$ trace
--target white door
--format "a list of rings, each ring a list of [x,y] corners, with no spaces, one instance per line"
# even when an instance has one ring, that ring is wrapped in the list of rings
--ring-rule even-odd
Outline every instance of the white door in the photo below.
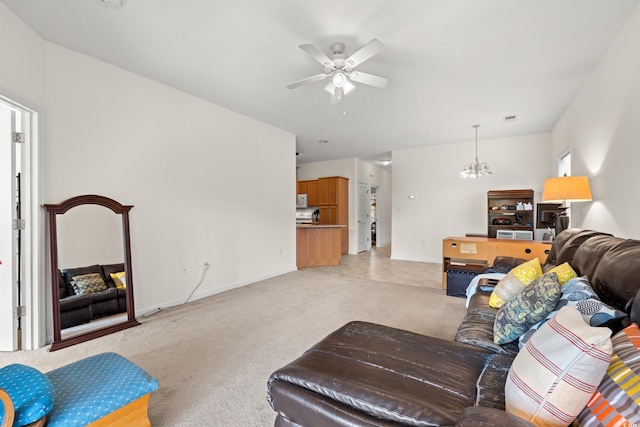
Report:
[[[0,351],[13,351],[18,349],[17,319],[15,315],[15,308],[17,304],[17,288],[16,284],[17,266],[16,254],[17,250],[17,237],[13,226],[16,214],[15,209],[16,165],[16,147],[12,140],[12,132],[15,128],[15,112],[7,105],[0,102],[0,220],[0,231]]]
[[[357,232],[358,240],[358,252],[369,250],[370,232],[371,232],[370,227],[369,218],[370,202],[368,184],[358,183],[358,228]]]

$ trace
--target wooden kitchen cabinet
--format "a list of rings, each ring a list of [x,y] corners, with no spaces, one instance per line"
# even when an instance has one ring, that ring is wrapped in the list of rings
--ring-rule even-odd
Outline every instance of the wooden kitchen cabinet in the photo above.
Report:
[[[325,206],[329,204],[329,200],[328,195],[329,194],[328,189],[329,182],[327,178],[322,178],[318,179],[318,202],[319,206]]]
[[[297,189],[299,194],[307,194],[307,202],[309,207],[319,207],[320,215],[320,225],[343,225],[346,227],[341,228],[342,238],[341,246],[343,255],[348,253],[349,241],[349,232],[348,227],[349,217],[348,206],[349,202],[348,197],[348,178],[340,177],[324,177],[314,180],[298,181]]]
[[[338,219],[338,207],[334,205],[335,206],[320,206],[320,225],[334,225],[339,224]]]
[[[341,188],[340,183],[340,178],[337,177],[327,178],[328,184],[328,205],[339,205],[339,197],[341,192],[346,191],[346,189]]]
[[[311,180],[307,182],[308,205],[309,206],[319,206],[319,197],[318,184],[319,184],[318,180]]]
[[[340,177],[323,177],[318,179],[318,198],[320,210],[320,223],[327,225],[346,225],[342,230],[342,254],[348,253],[349,241],[349,236],[348,223],[349,219],[348,204],[348,178]]]
[[[340,225],[329,225],[325,226],[311,225],[297,225],[296,248],[296,262],[298,269],[309,267],[328,266],[340,265],[341,255],[342,234],[341,230],[345,227]]]
[[[297,184],[297,194],[308,194],[308,181],[298,181]]]
[[[318,188],[319,182],[316,178],[316,180],[310,180],[298,181],[297,186],[297,194],[307,194],[307,203],[309,207],[316,206],[320,206],[319,197],[319,193]]]

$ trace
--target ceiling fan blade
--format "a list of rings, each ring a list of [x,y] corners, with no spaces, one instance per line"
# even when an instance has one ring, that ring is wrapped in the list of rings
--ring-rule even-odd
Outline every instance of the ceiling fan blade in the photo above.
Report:
[[[385,88],[389,81],[387,78],[367,73],[356,71],[350,72],[349,78],[353,81],[373,86],[380,88]]]
[[[330,74],[318,74],[313,76],[291,83],[286,86],[287,88],[292,89],[296,88],[300,86],[316,82],[324,79],[330,76]]]
[[[379,52],[386,46],[377,39],[373,39],[352,55],[345,60],[345,66],[350,69],[352,69],[365,61],[375,55]]]
[[[330,68],[334,66],[333,61],[321,51],[312,44],[303,44],[299,46],[299,47],[316,60],[324,66]]]

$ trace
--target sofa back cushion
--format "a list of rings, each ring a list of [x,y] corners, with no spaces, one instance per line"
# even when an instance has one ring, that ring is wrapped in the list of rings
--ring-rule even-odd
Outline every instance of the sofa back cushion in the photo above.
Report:
[[[598,294],[603,301],[620,309],[629,309],[629,304],[632,299],[640,289],[640,257],[640,241],[628,239],[620,241],[603,254],[592,277],[590,277],[593,288]]]
[[[607,236],[612,236],[609,234],[591,230],[569,229],[571,230],[565,230],[558,235],[552,246],[553,250],[555,247],[555,258],[551,266],[549,260],[552,256],[548,256],[548,261],[544,264],[549,267],[544,269],[545,272],[557,265],[563,264],[565,262],[569,262],[572,266],[575,254],[579,247],[588,240],[596,236],[606,235]],[[578,274],[583,274],[582,272],[578,272]]]
[[[550,249],[546,260],[543,266],[543,270],[546,271],[566,261],[559,262],[559,256],[561,251],[566,244],[571,240],[578,235],[582,234],[586,231],[591,232],[590,230],[585,230],[574,228],[572,229],[568,229],[563,231],[556,236]]]
[[[70,289],[70,286],[66,281],[64,276],[60,270],[58,270],[58,292],[59,292],[58,296],[61,300],[62,299],[70,295],[73,295],[73,291],[74,290]]]
[[[594,236],[584,242],[576,251],[571,264],[576,271],[578,275],[592,278],[599,263],[603,255],[613,247],[622,241],[624,241],[624,239],[607,235],[597,235],[599,236]]]

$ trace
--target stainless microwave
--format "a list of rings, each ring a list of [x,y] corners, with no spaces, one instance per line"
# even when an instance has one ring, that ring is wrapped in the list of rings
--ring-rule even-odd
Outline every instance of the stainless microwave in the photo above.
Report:
[[[296,207],[299,208],[307,208],[308,206],[308,198],[307,194],[298,194],[297,197],[297,203]]]

